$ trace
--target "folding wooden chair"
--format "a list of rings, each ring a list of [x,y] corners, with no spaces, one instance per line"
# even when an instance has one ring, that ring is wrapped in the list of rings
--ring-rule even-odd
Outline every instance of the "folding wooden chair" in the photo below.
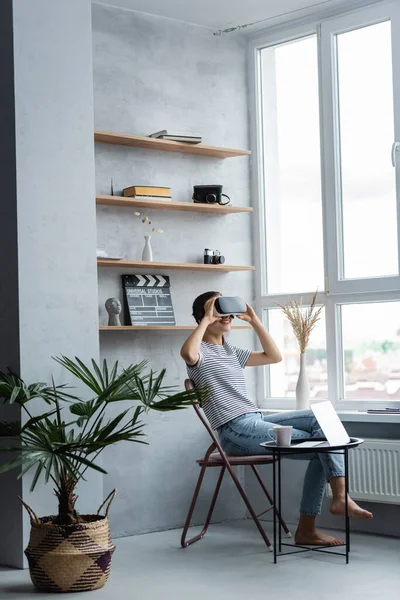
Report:
[[[273,551],[273,547],[260,521],[260,517],[271,510],[275,510],[281,526],[286,534],[291,537],[289,530],[277,509],[273,504],[273,500],[262,479],[256,466],[273,464],[273,456],[265,455],[241,456],[230,456],[225,453],[217,437],[199,406],[194,404],[194,409],[211,437],[212,442],[204,457],[196,461],[201,467],[200,472],[181,538],[181,547],[187,547],[202,538],[206,533],[210,523],[225,471],[228,471],[265,543],[270,551]],[[221,469],[203,529],[199,534],[187,540],[186,537],[199,494],[205,472],[208,467],[220,467]],[[269,503],[269,507],[257,515],[254,510],[243,487],[240,483],[232,467],[236,466],[250,466]],[[185,379],[185,390],[193,389],[195,384],[189,379]]]

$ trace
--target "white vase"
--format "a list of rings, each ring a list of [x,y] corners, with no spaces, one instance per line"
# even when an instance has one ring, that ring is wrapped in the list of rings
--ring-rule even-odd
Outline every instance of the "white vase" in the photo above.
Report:
[[[144,236],[145,240],[145,243],[142,254],[142,261],[153,261],[153,257],[151,243],[151,236]]]
[[[299,410],[310,409],[310,390],[307,378],[305,367],[305,355],[303,352],[300,356],[300,367],[298,379],[296,387],[296,409]]]

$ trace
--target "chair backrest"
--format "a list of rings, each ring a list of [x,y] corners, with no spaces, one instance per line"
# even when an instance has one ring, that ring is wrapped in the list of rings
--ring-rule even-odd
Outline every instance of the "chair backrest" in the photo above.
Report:
[[[194,404],[193,407],[197,414],[199,418],[207,430],[214,443],[216,447],[219,451],[222,457],[226,460],[226,455],[218,439],[218,438],[213,429],[212,429],[208,420],[205,416],[201,408],[198,404]],[[190,390],[195,389],[195,385],[191,379],[186,379],[184,384],[186,390]]]

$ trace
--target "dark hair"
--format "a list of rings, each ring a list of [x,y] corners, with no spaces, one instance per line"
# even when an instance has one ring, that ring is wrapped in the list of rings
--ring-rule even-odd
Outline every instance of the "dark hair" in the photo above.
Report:
[[[205,303],[210,299],[221,295],[220,292],[214,291],[209,291],[200,295],[194,300],[192,310],[192,314],[198,324],[203,318],[205,313],[204,308]]]

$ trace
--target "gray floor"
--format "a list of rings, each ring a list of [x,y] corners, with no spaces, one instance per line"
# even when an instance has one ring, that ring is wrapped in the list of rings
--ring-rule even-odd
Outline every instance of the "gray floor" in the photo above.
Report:
[[[112,572],[107,585],[101,590],[84,594],[84,598],[100,600],[134,599],[139,600],[173,600],[214,598],[218,600],[280,600],[287,597],[296,600],[364,600],[381,598],[385,600],[400,600],[400,539],[354,534],[352,538],[352,548],[350,564],[346,566],[342,558],[311,553],[283,558],[276,566],[272,562],[272,554],[267,552],[252,522],[236,522],[213,525],[205,538],[187,549],[181,549],[179,545],[180,531],[169,531],[116,540],[117,549],[114,555]],[[20,600],[27,599],[77,598],[76,594],[53,595],[36,592],[31,586],[28,571],[0,570],[0,598],[16,599]]]

